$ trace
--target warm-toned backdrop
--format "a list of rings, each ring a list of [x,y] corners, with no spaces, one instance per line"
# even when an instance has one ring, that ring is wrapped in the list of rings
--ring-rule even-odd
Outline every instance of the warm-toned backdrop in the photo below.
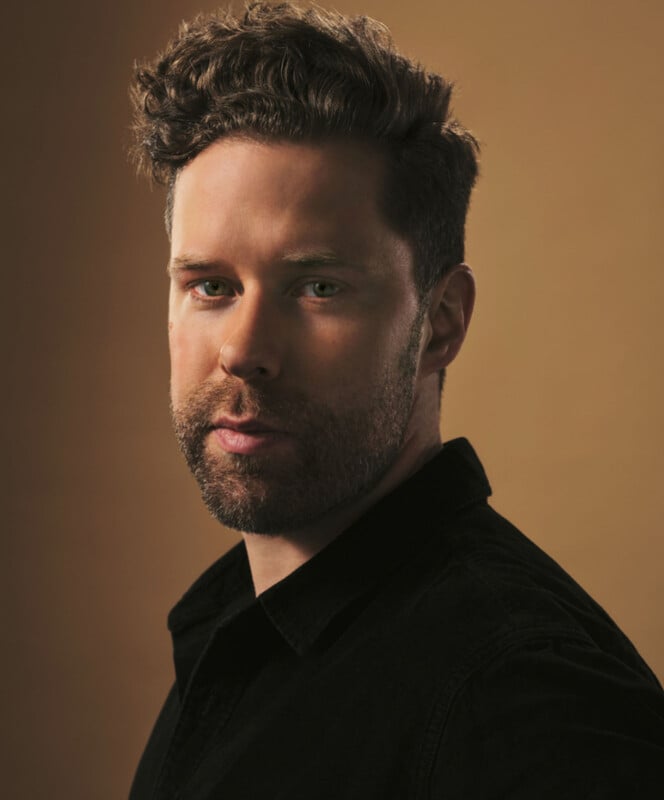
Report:
[[[108,800],[125,797],[136,761],[172,675],[164,614],[198,573],[236,539],[209,520],[171,438],[167,408],[165,239],[161,224],[162,195],[135,179],[126,161],[128,110],[126,91],[133,59],[153,55],[183,18],[214,5],[192,0],[116,0],[112,3],[38,0],[4,13],[3,60],[2,367],[6,510],[2,552],[3,778],[4,796],[13,800]],[[339,10],[366,12],[387,22],[404,50],[458,81],[457,112],[483,143],[483,172],[470,215],[468,255],[478,277],[479,297],[468,343],[448,376],[443,423],[444,437],[467,434],[483,458],[494,487],[494,504],[564,565],[616,618],[660,676],[664,676],[663,410],[664,278],[662,153],[664,138],[662,3],[658,0],[501,0],[408,0],[336,0]]]

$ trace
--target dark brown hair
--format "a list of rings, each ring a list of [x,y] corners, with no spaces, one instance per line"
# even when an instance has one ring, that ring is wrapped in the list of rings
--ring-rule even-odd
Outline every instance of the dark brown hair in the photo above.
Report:
[[[478,146],[474,137],[449,115],[452,84],[398,54],[386,27],[366,17],[350,17],[316,8],[303,9],[289,3],[252,2],[240,16],[225,10],[183,24],[177,36],[152,64],[137,66],[132,91],[135,113],[135,156],[139,169],[170,188],[166,216],[169,229],[176,172],[216,139],[231,135],[246,135],[273,140],[320,140],[347,136],[370,144],[385,155],[387,167],[382,206],[390,227],[409,241],[414,251],[417,288],[425,295],[447,268],[463,261],[465,219],[471,190],[477,175]]]

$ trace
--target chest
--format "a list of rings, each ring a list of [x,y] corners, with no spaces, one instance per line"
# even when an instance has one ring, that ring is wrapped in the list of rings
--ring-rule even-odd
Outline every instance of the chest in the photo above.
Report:
[[[382,798],[417,797],[438,727],[437,711],[446,681],[440,670],[441,657],[432,634],[420,630],[412,637],[402,630],[383,627],[369,635],[324,639],[311,650],[300,655],[266,627],[258,625],[249,632],[225,632],[212,642],[193,672],[183,699],[174,693],[169,700],[171,708],[152,755],[145,756],[153,763],[151,784],[159,786],[154,798],[186,798],[190,800],[225,798]]]

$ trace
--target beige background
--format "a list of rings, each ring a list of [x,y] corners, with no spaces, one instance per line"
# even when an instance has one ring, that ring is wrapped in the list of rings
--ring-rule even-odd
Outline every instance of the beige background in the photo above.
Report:
[[[126,91],[133,59],[152,56],[181,19],[213,4],[188,0],[117,0],[113,3],[29,2],[5,16],[3,44],[3,198],[2,343],[6,517],[2,564],[4,796],[13,799],[109,800],[125,796],[140,752],[172,675],[165,613],[200,571],[235,540],[208,518],[171,438],[167,408],[165,239],[161,224],[162,195],[135,179],[125,160],[128,118]],[[476,315],[465,350],[450,370],[444,405],[444,436],[468,435],[481,453],[494,487],[494,504],[573,573],[623,626],[660,677],[664,676],[662,427],[663,189],[662,2],[470,0],[389,2],[338,0],[339,9],[367,12],[388,22],[403,50],[458,81],[457,112],[483,142],[483,172],[470,217],[468,255],[480,283]]]

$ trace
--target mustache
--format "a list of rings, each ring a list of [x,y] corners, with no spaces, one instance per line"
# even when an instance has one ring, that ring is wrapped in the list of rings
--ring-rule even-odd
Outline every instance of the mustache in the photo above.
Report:
[[[176,409],[171,399],[171,415],[176,423],[186,421],[187,427],[194,427],[202,431],[213,429],[212,421],[220,415],[226,415],[234,417],[256,417],[276,426],[282,423],[311,415],[311,402],[303,394],[293,393],[286,397],[277,396],[272,392],[268,392],[245,385],[241,386],[230,384],[207,381],[190,394]]]

